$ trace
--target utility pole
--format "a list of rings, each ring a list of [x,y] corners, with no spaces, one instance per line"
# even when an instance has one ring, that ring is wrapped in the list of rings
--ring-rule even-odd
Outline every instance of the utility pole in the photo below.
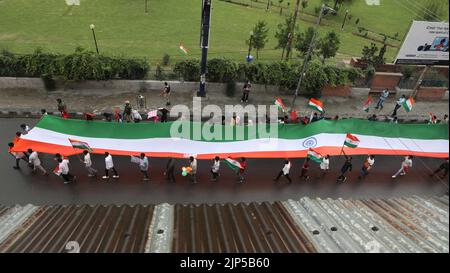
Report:
[[[344,19],[341,27],[341,30],[343,30],[345,24],[348,14],[349,10],[348,12],[348,8],[345,13]]]
[[[302,69],[300,74],[299,79],[291,105],[291,110],[294,109],[296,99],[304,76],[308,67],[310,58],[312,53],[315,46],[315,40],[316,34],[318,31],[317,28],[314,32],[313,36],[311,39],[307,55],[303,63]],[[336,11],[324,5],[322,5],[318,19],[316,23],[316,29],[319,25],[321,20],[324,13],[324,11],[329,11],[336,12]]]
[[[420,86],[426,73],[429,69],[430,66],[428,65],[426,65],[422,71],[413,89],[413,93],[412,96],[415,100],[418,90],[418,89]]]
[[[288,62],[292,47],[292,41],[294,37],[294,33],[298,12],[300,1],[301,0],[297,0],[296,3],[294,15],[290,28],[290,30],[288,36],[288,42],[286,47],[286,51],[285,60]]]
[[[145,13],[148,13],[148,0],[145,0]]]
[[[201,60],[200,75],[200,86],[198,91],[197,96],[201,97],[205,97],[206,93],[205,89],[206,81],[206,73],[207,55],[209,44],[210,25],[211,9],[211,0],[202,0],[201,28],[200,35]]]

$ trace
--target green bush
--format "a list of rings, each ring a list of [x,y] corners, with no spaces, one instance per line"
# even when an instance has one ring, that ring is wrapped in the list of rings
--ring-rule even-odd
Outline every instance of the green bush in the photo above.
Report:
[[[155,78],[158,80],[163,80],[165,79],[165,75],[160,65],[158,63],[155,70]]]
[[[215,82],[227,82],[236,80],[237,78],[238,67],[237,63],[232,60],[225,58],[213,58],[207,61],[207,72],[206,76],[208,81]]]
[[[170,61],[170,55],[166,53],[163,55],[162,61],[162,65],[165,66],[169,65]]]
[[[186,81],[198,81],[200,77],[200,63],[198,59],[186,59],[176,63],[173,70],[176,73]]]
[[[143,59],[132,59],[104,56],[92,52],[86,51],[81,48],[77,48],[74,53],[67,55],[60,55],[44,53],[38,48],[33,54],[20,55],[16,55],[6,51],[2,51],[0,55],[0,76],[23,77],[42,77],[48,79],[54,76],[60,76],[66,80],[107,80],[118,77],[125,79],[141,79],[145,77],[149,70],[149,65],[147,61]]]

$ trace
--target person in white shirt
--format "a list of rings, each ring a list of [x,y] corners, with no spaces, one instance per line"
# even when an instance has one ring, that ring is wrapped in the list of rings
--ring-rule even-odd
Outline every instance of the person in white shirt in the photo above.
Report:
[[[328,174],[329,168],[329,160],[330,156],[328,155],[326,155],[326,156],[322,158],[322,161],[319,166],[320,166],[320,168],[322,172],[322,176],[324,176],[327,172]]]
[[[57,161],[58,161],[58,165],[57,169],[56,174],[61,176],[63,179],[65,184],[71,183],[72,182],[76,180],[76,176],[73,176],[71,173],[70,175],[68,161],[67,159],[58,158]]]
[[[28,163],[32,166],[33,170],[33,172],[36,172],[36,169],[39,169],[43,174],[44,175],[48,175],[47,171],[43,168],[37,152],[32,150],[33,149],[28,149],[28,153],[30,154]]]
[[[403,96],[401,97],[397,100],[395,105],[394,110],[391,116],[393,117],[397,115],[397,111],[402,105],[406,100],[406,96],[405,95],[401,95]]]
[[[213,177],[212,177],[211,181],[217,181],[217,177],[219,176],[220,163],[220,159],[217,155],[213,161],[213,164],[211,168],[211,172]]]
[[[195,184],[196,183],[197,183],[196,179],[197,165],[197,160],[192,156],[191,155],[189,159],[191,170],[189,173],[191,182]]]
[[[375,156],[373,155],[368,155],[368,156],[364,162],[362,167],[360,175],[358,178],[361,179],[368,175],[370,170],[371,170],[374,164],[375,160]]]
[[[95,177],[97,173],[97,170],[92,167],[92,162],[90,153],[86,150],[84,150],[83,153],[84,157],[83,160],[81,160],[85,165],[86,170],[87,168],[88,173],[88,177]]]
[[[22,152],[12,152],[11,150],[14,146],[15,145],[11,142],[9,143],[8,144],[9,148],[9,152],[15,159],[16,165],[12,167],[15,169],[20,169],[19,163],[21,159],[22,160],[28,163],[28,156],[26,153]]]
[[[104,179],[109,179],[109,170],[112,170],[114,174],[113,177],[114,178],[119,178],[119,176],[115,168],[114,169],[114,165],[112,157],[108,152],[105,152],[105,176],[101,177]]]
[[[290,170],[291,166],[291,162],[287,159],[286,158],[285,163],[282,169],[274,180],[275,181],[277,182],[282,175],[290,182],[288,183],[292,183],[292,181],[289,175]]]
[[[399,175],[403,176],[404,175],[407,173],[412,166],[412,156],[406,156],[404,161],[402,162],[401,167],[392,177],[394,179]]]
[[[143,181],[148,181],[149,179],[148,172],[149,164],[148,159],[143,152],[142,154],[141,152],[140,157],[131,156],[132,158],[132,162],[139,164],[139,168],[144,177]]]
[[[135,123],[139,123],[138,122],[142,121],[142,117],[136,109],[133,109],[132,112],[132,116]]]

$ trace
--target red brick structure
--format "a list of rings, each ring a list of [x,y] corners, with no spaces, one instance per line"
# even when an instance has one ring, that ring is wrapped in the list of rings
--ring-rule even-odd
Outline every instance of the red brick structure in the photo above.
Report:
[[[349,85],[342,85],[334,86],[326,85],[321,89],[322,96],[335,96],[344,97],[349,96],[351,95],[352,87]]]
[[[416,100],[427,101],[437,101],[442,100],[444,96],[446,91],[449,88],[443,87],[426,87],[420,86],[417,91],[416,96]]]
[[[398,84],[402,76],[402,73],[380,72],[375,72],[375,73],[372,80],[371,87],[371,91],[380,91],[386,88],[390,90],[391,92],[395,92],[395,88]]]

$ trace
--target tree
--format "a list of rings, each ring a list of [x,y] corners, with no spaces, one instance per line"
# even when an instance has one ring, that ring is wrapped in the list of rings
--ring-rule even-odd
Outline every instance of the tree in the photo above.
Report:
[[[295,40],[295,47],[298,52],[299,50],[300,55],[303,56],[307,54],[311,41],[313,36],[316,31],[313,27],[309,27],[305,32],[297,34]]]
[[[302,11],[304,11],[304,10],[308,5],[308,0],[303,0],[301,1]]]
[[[275,38],[279,41],[275,49],[282,49],[282,54],[281,59],[283,59],[286,48],[288,44],[289,39],[290,27],[293,21],[293,18],[294,17],[290,16],[286,18],[284,23],[282,23],[278,24],[277,28],[278,28],[275,34]],[[295,26],[294,32],[298,32],[298,26]]]
[[[370,46],[371,47],[365,46],[363,47],[362,51],[362,55],[361,60],[367,62],[367,63],[369,66],[373,66],[375,63],[376,54],[378,50],[378,48],[375,43],[371,43]]]
[[[267,38],[269,29],[267,27],[267,23],[264,21],[258,21],[256,25],[254,26],[253,30],[253,34],[251,43],[251,47],[256,50],[257,57],[256,57],[258,60],[259,56],[259,50],[263,49],[268,40]],[[251,40],[247,40],[247,44],[249,44]]]
[[[351,0],[334,0],[334,5],[333,9],[337,11],[338,11],[340,7],[343,3],[347,3],[349,4],[353,1]]]
[[[339,37],[336,32],[333,30],[329,32],[319,41],[318,46],[319,52],[322,56],[322,63],[325,63],[325,59],[330,58],[335,56],[339,48],[340,42]]]

